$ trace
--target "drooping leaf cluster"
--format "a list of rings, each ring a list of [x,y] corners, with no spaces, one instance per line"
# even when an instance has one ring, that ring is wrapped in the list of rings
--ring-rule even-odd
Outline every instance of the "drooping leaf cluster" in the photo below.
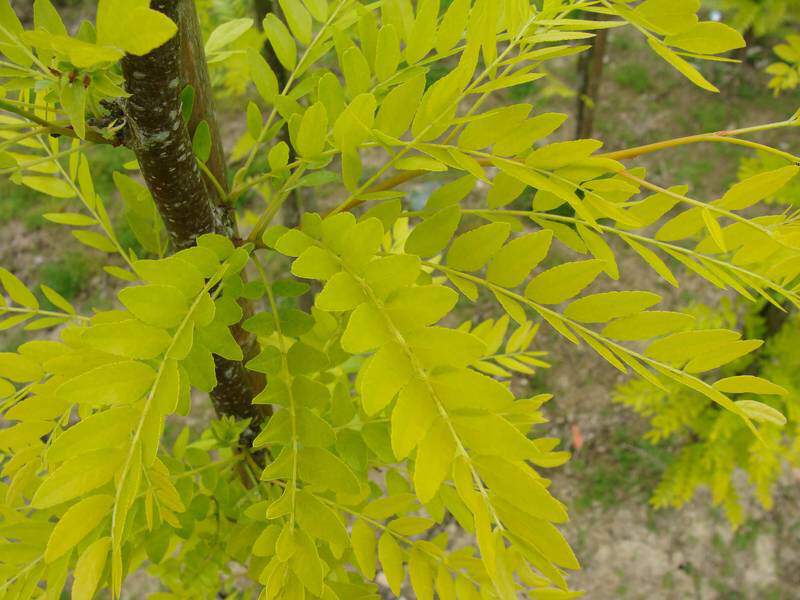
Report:
[[[3,90],[3,167],[14,182],[64,200],[64,210],[47,216],[84,244],[109,255],[108,275],[125,282],[116,309],[82,315],[45,287],[41,291],[58,310],[41,310],[36,296],[8,270],[0,273],[6,296],[3,326],[61,327],[52,341],[31,341],[0,357],[0,409],[9,426],[2,430],[0,591],[9,598],[58,597],[71,572],[73,599],[88,598],[106,586],[118,597],[126,576],[144,567],[168,589],[159,598],[211,597],[221,589],[237,590],[237,573],[265,598],[378,598],[377,568],[397,596],[407,580],[419,598],[572,598],[565,572],[580,565],[556,526],[568,517],[544,473],[569,458],[543,430],[546,393],[519,391],[509,377],[547,366],[532,339],[541,324],[658,390],[690,390],[743,430],[753,444],[766,444],[785,416],[770,404],[735,395],[775,386],[766,380],[719,376],[717,371],[761,345],[730,329],[698,326],[691,313],[654,309],[662,298],[649,290],[600,291],[594,281],[622,279],[616,252],[629,249],[666,282],[678,287],[682,267],[746,298],[799,304],[800,231],[790,214],[749,217],[746,211],[788,183],[799,169],[774,149],[785,163],[746,179],[712,200],[694,199],[685,186],[661,187],[621,161],[637,154],[602,153],[600,140],[550,141],[566,116],[535,112],[531,104],[492,104],[503,90],[544,77],[546,62],[583,52],[594,29],[632,24],[659,55],[701,88],[717,90],[692,63],[742,46],[741,35],[721,23],[699,21],[695,1],[454,0],[441,10],[439,1],[279,0],[284,19],[270,12],[263,22],[264,37],[288,76],[284,85],[255,45],[230,51],[231,44],[247,44],[248,21],[225,22],[207,36],[206,50],[213,61],[245,60],[254,96],[241,113],[247,130],[236,146],[231,203],[250,193],[264,200],[241,219],[251,232],[236,244],[221,235],[200,236],[197,245],[172,255],[151,194],[134,175],[115,174],[122,205],[114,210],[94,190],[88,149],[92,143],[125,142],[124,93],[117,62],[123,52],[142,55],[175,35],[175,25],[143,1],[100,0],[97,20],[70,38],[48,0],[36,0],[34,31],[24,31],[6,0],[0,8]],[[251,401],[273,411],[249,449],[237,444],[246,423],[223,419],[173,441],[165,432],[176,417],[189,414],[216,385],[213,356],[241,362],[268,382]],[[293,189],[330,191],[329,210],[305,214],[299,227],[289,229],[272,222]],[[459,327],[459,303],[490,301],[500,317]],[[403,184],[425,176],[437,186],[422,206],[408,201]],[[126,220],[142,248],[138,254],[120,243],[109,212]],[[204,166],[212,151],[208,125],[193,132],[195,159]],[[229,328],[238,325],[258,339],[258,353],[247,359]],[[578,10],[600,13],[606,20],[584,20]],[[310,308],[297,300],[317,289]],[[432,77],[433,65],[447,66],[444,77]]]

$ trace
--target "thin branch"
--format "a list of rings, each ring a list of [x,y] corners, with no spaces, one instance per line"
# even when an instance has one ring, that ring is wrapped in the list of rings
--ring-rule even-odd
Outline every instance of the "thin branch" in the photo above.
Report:
[[[724,130],[715,132],[679,137],[622,150],[600,154],[597,156],[618,160],[627,160],[658,151],[695,143],[708,142],[722,142],[750,146],[762,151],[769,152],[796,163],[800,162],[800,157],[754,142],[735,139],[741,135],[792,126],[798,126],[798,120],[785,120],[761,125],[731,130]]]
[[[64,126],[58,123],[54,123],[40,117],[34,113],[17,106],[9,101],[0,99],[0,109],[13,113],[47,129],[50,135],[59,135],[79,139],[81,139],[73,129],[69,126]],[[87,129],[85,139],[95,143],[113,145],[112,141],[105,138],[98,133],[90,129]]]

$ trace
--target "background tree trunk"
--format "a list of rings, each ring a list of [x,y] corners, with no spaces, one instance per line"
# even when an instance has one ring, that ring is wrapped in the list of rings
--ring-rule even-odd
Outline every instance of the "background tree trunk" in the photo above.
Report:
[[[576,139],[590,138],[593,134],[596,108],[599,98],[599,91],[602,78],[603,63],[606,51],[608,35],[608,29],[601,29],[596,31],[596,35],[593,39],[591,48],[586,52],[581,54],[578,63],[578,67],[580,78],[580,86],[577,101],[577,114]],[[597,19],[597,15],[589,13],[588,18]]]
[[[232,239],[238,238],[234,215],[214,187],[205,180],[193,153],[189,127],[205,120],[210,126],[213,143],[208,168],[221,185],[226,186],[225,160],[213,107],[213,101],[201,37],[193,0],[152,0],[151,7],[165,14],[178,24],[179,34],[162,46],[141,57],[127,55],[121,62],[127,90],[131,95],[127,101],[126,113],[128,125],[127,143],[136,154],[145,181],[163,218],[174,247],[180,249],[194,246],[199,235],[217,232]],[[218,384],[211,394],[213,404],[218,415],[252,420],[241,442],[249,445],[258,432],[266,412],[251,401],[263,384],[246,370],[243,363],[215,357]],[[195,89],[194,108],[187,128],[182,116],[180,93],[188,83]],[[241,330],[233,330],[247,357],[253,341]]]

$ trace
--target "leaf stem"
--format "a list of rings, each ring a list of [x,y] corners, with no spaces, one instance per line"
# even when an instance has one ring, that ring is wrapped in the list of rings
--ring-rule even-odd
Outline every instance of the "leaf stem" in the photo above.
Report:
[[[718,142],[736,144],[751,147],[755,149],[774,154],[795,163],[800,162],[800,157],[768,146],[747,140],[740,140],[737,136],[758,132],[799,125],[796,120],[786,120],[766,124],[730,130],[725,130],[709,133],[699,134],[679,137],[617,151],[603,153],[598,156],[615,160],[627,160],[658,151],[695,143],[708,142]]]

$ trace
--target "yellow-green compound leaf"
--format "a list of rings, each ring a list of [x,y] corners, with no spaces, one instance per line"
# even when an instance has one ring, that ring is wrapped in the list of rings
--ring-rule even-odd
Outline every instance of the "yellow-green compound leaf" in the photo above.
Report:
[[[108,404],[129,404],[139,399],[150,387],[155,378],[155,372],[149,365],[136,361],[123,361],[104,365],[90,370],[61,384],[56,390],[56,396],[61,400],[70,404],[75,403],[96,406]]]
[[[388,135],[398,138],[404,134],[408,129],[419,105],[420,100],[425,89],[425,76],[423,72],[416,76],[393,88],[385,97],[382,102],[376,118],[376,128]]]
[[[486,347],[485,343],[475,335],[443,327],[429,327],[406,334],[406,340],[423,366],[432,368],[438,366],[463,367],[473,363],[478,360],[484,355]]]
[[[6,269],[0,267],[0,283],[13,301],[25,307],[35,309],[39,309],[39,303],[35,296],[19,279]]]
[[[530,104],[517,104],[495,109],[479,115],[467,124],[459,137],[458,146],[465,150],[478,150],[488,147],[514,132],[529,114],[532,108]]]
[[[246,113],[246,121],[248,133],[253,140],[258,140],[263,128],[263,116],[259,108],[254,102],[250,101],[247,106]],[[270,156],[269,163],[272,170],[279,170],[287,164],[283,160],[278,164],[271,158],[275,149],[279,147],[283,148],[286,146],[285,142],[280,142],[270,150]]]
[[[575,162],[586,159],[603,145],[600,140],[587,139],[553,143],[534,150],[525,160],[525,164],[536,168],[550,170],[558,169],[569,165]]]
[[[415,547],[411,552],[409,560],[409,576],[413,590],[419,600],[433,600],[433,572],[422,551]]]
[[[76,314],[75,308],[60,294],[46,285],[41,284],[41,289],[46,298],[55,306],[69,314]]]
[[[709,234],[719,249],[724,252],[727,252],[727,247],[722,229],[719,224],[719,223],[708,208],[702,208],[702,217]]]
[[[747,393],[785,396],[789,393],[786,389],[780,386],[760,377],[749,375],[742,375],[721,379],[713,384],[715,388],[725,393]]]
[[[525,296],[536,302],[544,304],[558,304],[574,297],[594,281],[597,276],[604,270],[606,264],[604,260],[593,259],[581,261],[565,263],[544,271],[531,280],[525,290]]]
[[[302,4],[299,0],[279,0],[282,9],[288,25],[291,31],[301,44],[308,45],[312,39],[312,22],[310,13]]]
[[[55,223],[74,226],[90,226],[98,223],[95,219],[89,216],[77,213],[65,212],[61,212],[57,213],[46,213],[42,215],[47,220]]]
[[[110,323],[105,323],[93,326],[83,334],[82,340],[93,348],[128,358],[145,359],[157,358],[171,343],[171,337],[162,329],[147,325],[135,319],[129,319]]]
[[[416,256],[403,254],[401,255],[392,255],[376,259],[367,265],[364,276],[368,284],[378,298],[383,299],[396,289],[412,285],[420,276],[420,259]]]
[[[454,581],[444,563],[440,563],[437,572],[435,586],[438,597],[442,600],[456,600],[456,593]]]
[[[750,400],[742,400],[734,402],[735,406],[741,410],[745,415],[755,421],[771,423],[780,426],[784,426],[787,421],[785,416],[777,410],[770,406],[761,402]]]
[[[453,0],[447,9],[441,21],[440,27],[436,37],[436,49],[438,53],[443,54],[453,48],[456,44],[465,34],[470,10],[470,0]]]
[[[428,257],[437,254],[448,244],[460,222],[461,214],[459,207],[453,206],[443,209],[424,220],[413,229],[405,244],[405,252],[423,257]]]
[[[206,120],[202,120],[197,126],[194,133],[192,141],[193,154],[202,162],[205,163],[209,160],[212,148],[212,138],[209,124]]]
[[[487,279],[493,283],[508,288],[512,288],[522,283],[530,273],[546,256],[549,251],[552,238],[552,231],[544,230],[514,239],[499,250],[489,264],[487,272]]]
[[[129,435],[138,421],[139,412],[134,408],[127,405],[100,412],[83,419],[56,437],[47,453],[47,458],[50,464],[56,464],[85,453],[106,448],[120,447],[129,443]]]
[[[0,376],[15,382],[31,382],[40,379],[44,374],[38,363],[31,359],[23,355],[11,352],[2,352],[0,355]]]
[[[408,357],[400,345],[395,342],[389,342],[381,347],[364,369],[361,384],[361,399],[365,412],[369,415],[374,415],[390,403],[404,385],[408,383],[413,375],[413,369]]]
[[[657,294],[643,291],[622,291],[595,294],[583,297],[571,303],[564,311],[564,316],[571,319],[587,323],[603,323],[619,318],[639,313],[658,303],[662,299]]]
[[[438,419],[429,430],[419,445],[417,451],[414,474],[414,484],[417,496],[423,504],[430,502],[435,496],[448,473],[455,454],[456,447],[452,432],[447,422],[442,419]]]
[[[541,478],[523,463],[519,462],[513,463],[499,456],[481,456],[473,459],[481,476],[495,493],[524,511],[534,516],[554,522],[564,522],[568,519],[566,510],[563,504],[552,496],[542,482]]]
[[[317,102],[306,110],[302,117],[296,139],[296,148],[299,155],[303,157],[315,157],[319,155],[324,151],[328,128],[328,119],[325,107],[322,102]]]
[[[263,19],[263,27],[279,61],[288,71],[292,71],[295,67],[297,62],[297,52],[296,43],[293,37],[281,20],[272,13],[270,13]]]
[[[536,459],[544,455],[530,440],[505,418],[497,415],[481,415],[479,416],[457,416],[453,418],[454,423],[459,435],[466,445],[477,453],[489,456],[493,455],[502,456],[510,460]]]
[[[7,32],[3,32],[0,36],[3,54],[8,57],[11,61],[21,66],[26,67],[30,66],[32,58],[26,49],[18,40],[24,32],[24,28],[8,0],[4,0],[0,2],[0,23]]]
[[[97,488],[110,481],[121,464],[124,457],[123,451],[116,449],[102,449],[70,459],[48,476],[44,480],[35,493],[31,502],[33,508],[42,509],[54,506],[80,496]]]
[[[298,451],[299,477],[305,481],[344,494],[357,494],[360,489],[359,481],[347,465],[340,459],[330,452],[321,448],[305,447]]]
[[[219,51],[226,46],[232,43],[246,33],[253,25],[253,20],[249,18],[241,18],[232,20],[224,23],[214,29],[208,37],[207,41],[204,48],[206,55],[208,55]]]
[[[669,268],[659,256],[654,251],[630,238],[625,235],[621,236],[640,257],[658,274],[674,287],[678,287],[679,283]]]
[[[689,373],[699,373],[711,370],[720,367],[733,361],[757,349],[763,344],[763,340],[737,340],[707,348],[706,351],[692,358],[685,367],[685,371]]]
[[[342,240],[340,254],[345,265],[357,273],[361,274],[373,257],[380,249],[384,234],[383,225],[379,219],[371,217],[358,222],[355,226],[348,229]]]
[[[491,223],[472,230],[457,237],[451,246],[447,254],[447,263],[450,267],[464,271],[476,271],[480,269],[498,252],[505,242],[510,232],[510,225],[506,223]]]
[[[510,411],[514,402],[514,396],[505,385],[494,379],[478,373],[471,369],[453,369],[434,374],[430,379],[431,384],[437,396],[447,411],[480,412],[487,412],[496,413]]]
[[[359,519],[354,522],[351,533],[351,542],[358,566],[362,573],[366,578],[371,580],[375,577],[376,567],[376,535],[374,531],[365,521]]]
[[[436,39],[436,30],[439,7],[439,0],[420,0],[417,3],[417,14],[406,41],[405,56],[406,60],[409,65],[413,65],[420,61],[433,47]]]
[[[403,551],[390,532],[386,532],[381,535],[378,544],[378,556],[384,573],[391,589],[394,594],[399,596],[405,575],[403,565],[404,555]]]
[[[675,34],[689,29],[697,23],[698,19],[696,14],[700,7],[700,0],[645,0],[633,11],[650,25],[655,26],[657,32],[664,34]]]
[[[391,417],[391,443],[393,451],[398,460],[404,459],[420,442],[438,415],[436,405],[424,383],[416,379],[404,387],[400,393]]]
[[[146,285],[125,288],[119,292],[118,296],[123,305],[140,320],[150,325],[167,328],[174,327],[180,323],[188,311],[188,307],[185,295],[176,287],[164,285]]]
[[[376,45],[375,72],[376,76],[381,83],[395,74],[401,57],[399,36],[395,27],[389,23],[379,29]]]
[[[314,537],[328,542],[332,548],[343,550],[347,545],[347,532],[340,516],[332,509],[309,492],[299,489],[296,496],[296,514],[298,522],[302,528]]]
[[[672,362],[681,362],[703,354],[720,347],[725,344],[736,341],[740,338],[740,333],[732,330],[718,329],[708,330],[691,331],[675,333],[654,342],[646,349],[645,354],[657,360]]]
[[[342,70],[344,75],[346,88],[350,97],[354,98],[369,91],[371,78],[369,64],[360,49],[356,46],[352,46],[344,52],[342,59]]]
[[[381,346],[391,338],[391,334],[387,328],[384,317],[373,304],[365,302],[357,307],[351,315],[341,341],[342,348],[349,353],[356,354],[367,352]]]
[[[416,286],[398,290],[388,298],[384,308],[387,315],[398,330],[405,332],[436,323],[450,312],[458,301],[458,294],[450,288],[440,285],[427,285],[423,286]]]
[[[80,139],[85,139],[86,127],[85,117],[86,109],[86,89],[81,82],[77,81],[73,83],[65,83],[62,88],[60,98],[62,107],[67,114],[74,131]],[[93,195],[86,195],[93,199]]]
[[[701,75],[699,71],[689,63],[658,40],[654,38],[648,38],[648,43],[655,52],[697,86],[712,92],[719,93],[718,89]]]
[[[262,55],[257,50],[250,48],[247,52],[247,59],[251,77],[260,96],[267,102],[273,104],[279,91],[277,78],[276,76]]]
[[[139,7],[125,12],[125,23],[124,30],[120,31],[113,41],[115,45],[131,54],[142,56],[161,46],[175,35],[177,31],[177,25],[165,15],[158,11],[143,7]]]
[[[578,224],[577,229],[581,238],[585,243],[588,249],[595,258],[605,260],[606,264],[605,271],[608,276],[615,280],[619,280],[619,270],[614,252],[602,237],[581,224]]]
[[[728,210],[743,210],[772,195],[787,184],[800,171],[800,167],[792,165],[766,172],[760,173],[736,183],[727,191],[719,202],[719,206]]]
[[[303,585],[307,589],[316,596],[321,596],[323,587],[323,566],[318,553],[316,545],[309,535],[301,529],[294,531],[295,541],[295,548],[290,561],[291,569]]]
[[[333,136],[337,146],[343,150],[353,149],[360,145],[372,134],[371,129],[374,122],[377,102],[373,94],[367,93],[356,96],[339,116],[334,125]]]
[[[316,296],[315,301],[316,305],[323,310],[337,312],[353,310],[360,304],[366,300],[364,292],[360,284],[347,272],[341,271],[332,276],[325,285],[321,293]]]
[[[50,563],[57,559],[73,548],[90,533],[94,530],[97,525],[110,514],[110,510],[113,505],[114,499],[112,495],[95,495],[80,501],[68,509],[59,520],[49,538],[44,557],[46,563]]]
[[[687,51],[700,54],[717,54],[744,47],[745,41],[741,34],[731,27],[720,22],[706,21],[697,24],[685,31],[668,36],[663,40],[668,45],[675,46]]]
[[[567,118],[567,114],[559,113],[543,113],[524,121],[511,133],[494,144],[493,153],[499,156],[512,156],[529,150],[536,141],[549,135],[559,128]]]
[[[516,179],[504,172],[498,172],[494,178],[492,185],[487,194],[487,203],[490,208],[499,208],[509,204],[518,198],[527,187],[525,183]],[[467,192],[471,191],[471,187]]]
[[[292,274],[298,277],[322,280],[326,280],[330,278],[336,273],[340,271],[341,267],[338,260],[329,250],[315,246],[311,246],[304,251],[292,264],[291,270]]]
[[[104,537],[92,543],[81,555],[77,562],[74,573],[74,579],[71,596],[72,600],[90,600],[94,597],[106,564],[109,552],[111,541],[109,537]]]
[[[695,318],[690,314],[666,311],[651,311],[619,319],[612,322],[603,329],[602,334],[613,339],[627,341],[649,339],[687,329],[693,325]]]
[[[167,359],[163,365],[161,375],[153,392],[153,398],[154,408],[162,415],[167,415],[175,412],[181,393],[181,376],[177,360]]]

